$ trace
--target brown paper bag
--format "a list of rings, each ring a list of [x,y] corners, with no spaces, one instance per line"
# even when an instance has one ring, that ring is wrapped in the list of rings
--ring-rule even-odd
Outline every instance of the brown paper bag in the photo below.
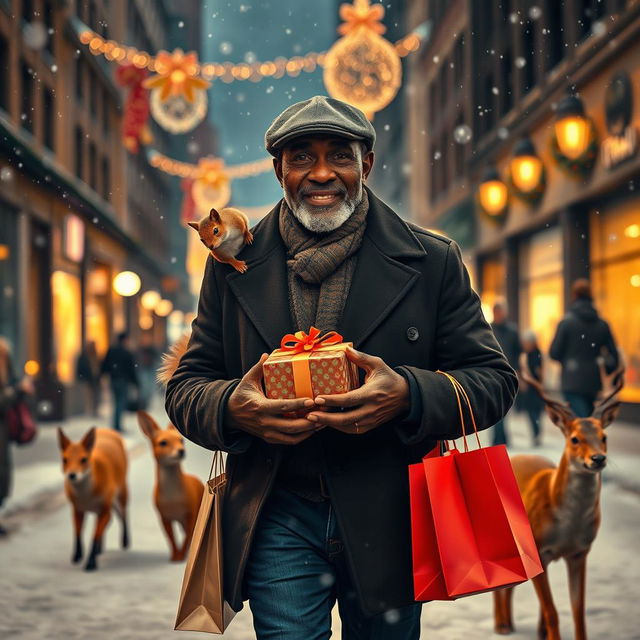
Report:
[[[221,517],[226,479],[221,452],[215,452],[212,469],[216,468],[217,474],[206,484],[196,522],[185,569],[175,626],[175,630],[208,632],[222,635],[236,613],[225,600],[223,592],[223,558]]]

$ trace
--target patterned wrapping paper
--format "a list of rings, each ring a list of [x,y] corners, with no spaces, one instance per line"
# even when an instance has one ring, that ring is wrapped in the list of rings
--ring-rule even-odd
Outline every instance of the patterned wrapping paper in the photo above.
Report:
[[[347,359],[344,348],[352,343],[341,343],[336,349],[317,351],[310,353],[304,363],[310,375],[312,393],[311,397],[344,393],[359,386],[358,367]],[[272,399],[287,399],[301,397],[308,394],[297,394],[293,360],[295,354],[285,354],[273,352],[263,364],[265,394]],[[310,410],[304,410],[295,415],[305,415]]]

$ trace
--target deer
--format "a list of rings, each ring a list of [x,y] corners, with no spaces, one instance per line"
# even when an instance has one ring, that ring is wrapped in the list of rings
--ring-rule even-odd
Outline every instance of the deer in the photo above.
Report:
[[[614,372],[604,377],[603,392],[590,417],[582,418],[576,417],[567,404],[551,399],[544,391],[541,383],[526,372],[522,372],[522,379],[536,390],[543,400],[550,419],[562,432],[565,438],[564,450],[557,466],[544,457],[536,455],[518,455],[510,459],[530,522],[544,571],[532,580],[540,605],[538,639],[560,640],[559,621],[546,570],[549,564],[562,558],[567,564],[569,590],[576,640],[586,640],[585,602],[586,564],[588,554],[597,534],[601,520],[600,507],[601,471],[606,467],[607,453],[607,437],[605,431],[616,417],[620,404],[616,397],[623,385],[624,367],[621,363]],[[496,633],[503,635],[513,632],[512,609],[513,586],[494,592],[494,617]]]

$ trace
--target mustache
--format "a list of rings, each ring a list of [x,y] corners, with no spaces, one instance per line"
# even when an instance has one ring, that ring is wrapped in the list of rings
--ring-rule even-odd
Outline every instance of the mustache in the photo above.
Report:
[[[325,187],[301,187],[298,191],[298,196],[303,197],[312,193],[337,193],[338,195],[347,196],[347,190],[343,187],[336,185],[337,186]]]

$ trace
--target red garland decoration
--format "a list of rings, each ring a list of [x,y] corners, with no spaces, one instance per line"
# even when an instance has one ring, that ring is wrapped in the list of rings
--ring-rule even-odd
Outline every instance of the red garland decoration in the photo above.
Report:
[[[181,222],[186,226],[189,221],[197,221],[197,216],[195,203],[192,194],[192,188],[194,180],[190,178],[184,178],[181,182],[181,188],[184,193],[182,204],[180,218],[181,216]]]
[[[138,153],[141,144],[148,144],[153,140],[147,125],[150,110],[148,92],[142,85],[148,74],[145,69],[140,69],[131,64],[118,67],[115,73],[115,78],[118,85],[129,89],[125,104],[122,125],[122,136],[125,147],[132,153]]]

